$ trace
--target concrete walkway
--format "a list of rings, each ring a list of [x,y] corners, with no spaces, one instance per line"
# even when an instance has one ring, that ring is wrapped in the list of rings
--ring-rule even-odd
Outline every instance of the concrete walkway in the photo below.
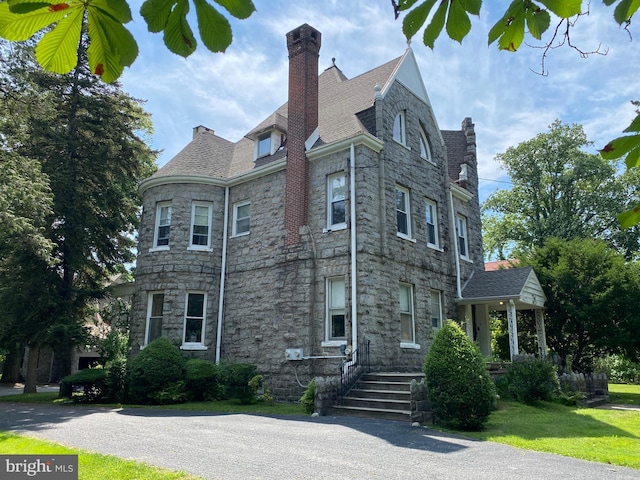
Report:
[[[308,417],[220,414],[148,409],[118,409],[93,407],[42,405],[0,402],[0,431],[11,431],[50,440],[71,446],[187,472],[212,480],[293,479],[378,479],[390,480],[423,479],[524,480],[557,479],[640,480],[640,470],[636,470],[514,448],[496,443],[478,441],[400,422],[346,417]]]
[[[0,396],[14,395],[23,393],[24,386],[25,385],[21,383],[17,383],[12,385],[4,384],[0,384]],[[37,393],[48,392],[59,392],[59,385],[55,384],[38,384],[37,387]]]

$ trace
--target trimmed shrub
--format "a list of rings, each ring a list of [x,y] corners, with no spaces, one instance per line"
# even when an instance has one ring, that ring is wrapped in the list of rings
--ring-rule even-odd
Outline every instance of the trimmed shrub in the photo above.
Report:
[[[129,395],[132,402],[142,404],[157,402],[154,396],[167,389],[172,385],[183,380],[185,362],[179,349],[163,336],[152,342],[131,361],[129,371]]]
[[[219,398],[219,371],[217,366],[210,361],[202,359],[191,359],[186,362],[185,367],[186,392],[189,400],[196,401],[210,401]]]
[[[437,334],[430,348],[424,364],[428,394],[435,422],[451,428],[466,430],[479,430],[483,428],[493,408],[495,396],[495,387],[489,376],[483,357],[478,348],[466,335],[454,321],[447,321]]]
[[[311,380],[308,385],[302,396],[301,395],[300,401],[304,408],[304,411],[309,414],[313,414],[315,410],[315,380]]]
[[[105,369],[108,371],[107,380],[107,388],[106,399],[116,403],[123,403],[126,396],[127,380],[127,360],[123,357],[119,357],[106,363]]]
[[[220,383],[222,384],[221,394],[223,398],[238,399],[243,404],[250,404],[256,401],[254,390],[249,384],[251,380],[256,374],[257,365],[241,363],[234,364],[219,364]]]
[[[560,385],[555,367],[548,361],[532,356],[516,356],[507,369],[505,380],[509,396],[520,402],[532,405],[540,401],[549,401],[555,398],[560,392]]]
[[[69,398],[78,403],[95,403],[101,401],[106,395],[108,391],[108,371],[102,368],[96,368],[92,369],[84,369],[63,378],[60,382],[60,387],[59,396]]]

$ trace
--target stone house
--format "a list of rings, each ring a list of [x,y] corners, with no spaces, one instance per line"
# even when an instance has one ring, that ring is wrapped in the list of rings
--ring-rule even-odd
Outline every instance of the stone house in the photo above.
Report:
[[[195,127],[192,142],[140,186],[143,200],[131,328],[134,355],[160,334],[169,338],[191,357],[256,364],[277,399],[298,400],[302,383],[316,376],[338,375],[347,352],[368,341],[372,369],[419,371],[435,331],[447,317],[466,321],[468,333],[483,340],[483,352],[488,349],[488,300],[478,307],[462,293],[474,271],[484,271],[478,191],[476,140],[472,119],[464,117],[458,130],[440,130],[412,50],[350,80],[335,64],[317,75],[321,33],[305,24],[286,34],[289,57],[289,97],[285,103],[236,143],[220,137],[204,126]]]

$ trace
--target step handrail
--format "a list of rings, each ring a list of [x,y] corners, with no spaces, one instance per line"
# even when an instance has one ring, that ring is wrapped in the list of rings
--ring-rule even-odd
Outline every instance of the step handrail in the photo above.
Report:
[[[351,358],[343,363],[341,370],[341,381],[339,394],[340,404],[342,400],[355,385],[362,375],[370,372],[370,357],[369,353],[370,341],[366,340],[357,346],[357,347],[351,354]]]

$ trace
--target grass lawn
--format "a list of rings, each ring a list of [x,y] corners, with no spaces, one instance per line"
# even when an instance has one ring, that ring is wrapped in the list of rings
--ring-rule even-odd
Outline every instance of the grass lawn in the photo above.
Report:
[[[581,459],[640,469],[640,411],[575,408],[553,403],[543,403],[535,407],[509,401],[501,401],[498,410],[492,414],[485,430],[481,432],[460,432],[466,436],[510,445],[521,448],[558,454]],[[612,403],[640,404],[640,385],[609,385]]]
[[[521,448],[557,454],[587,460],[640,469],[640,411],[576,408],[554,403],[542,403],[535,407],[509,401],[500,401],[498,410],[492,414],[484,432],[458,432],[469,437],[506,444]],[[111,457],[80,452],[81,479],[91,480],[100,478],[119,479],[193,479],[181,473],[169,472]],[[150,407],[152,408],[237,413],[304,415],[302,405],[277,403],[273,405],[264,404],[242,405],[234,401],[218,401]],[[611,403],[640,405],[640,386],[610,384],[609,388]],[[19,395],[8,397],[0,397],[0,401],[51,403],[64,403],[55,393],[41,393],[32,395]],[[74,453],[78,452],[36,440],[25,438],[26,448],[32,445],[47,453]],[[0,449],[4,454],[9,441],[14,436],[0,433]],[[149,468],[151,473],[136,473],[135,468]],[[134,469],[125,474],[118,473],[121,467]],[[108,469],[99,474],[93,475],[101,465]],[[59,448],[65,450],[58,452],[48,448]],[[26,450],[21,453],[40,453]],[[95,466],[86,462],[96,462]]]
[[[201,477],[192,476],[184,473],[167,470],[131,461],[121,459],[117,457],[92,453],[82,450],[68,448],[61,445],[32,438],[4,432],[0,432],[0,451],[4,454],[78,454],[78,480],[202,480]]]

